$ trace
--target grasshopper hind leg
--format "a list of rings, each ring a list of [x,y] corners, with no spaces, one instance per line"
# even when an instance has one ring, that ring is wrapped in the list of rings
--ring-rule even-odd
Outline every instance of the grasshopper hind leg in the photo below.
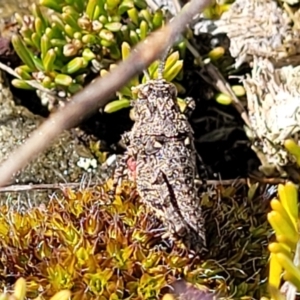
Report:
[[[128,170],[128,162],[132,157],[129,153],[128,149],[117,164],[117,166],[114,171],[113,177],[113,181],[111,190],[108,193],[111,199],[115,196],[117,188],[121,182],[123,178],[128,177],[126,170]],[[131,137],[130,132],[125,132],[122,136],[121,140],[124,145],[125,146],[129,146],[130,144]]]
[[[128,155],[125,154],[121,159],[117,165],[117,166],[114,171],[113,178],[112,187],[110,191],[108,193],[111,199],[112,201],[116,193],[117,188],[124,177],[128,176],[127,175],[125,171],[127,169],[127,165]]]

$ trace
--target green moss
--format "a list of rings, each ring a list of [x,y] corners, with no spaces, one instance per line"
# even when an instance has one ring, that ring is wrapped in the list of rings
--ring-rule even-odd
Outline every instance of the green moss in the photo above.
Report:
[[[133,187],[125,182],[122,187],[122,195],[116,196],[113,203],[109,205],[109,198],[106,193],[109,184],[80,191],[64,190],[64,198],[53,197],[46,207],[32,208],[23,214],[10,210],[5,206],[1,207],[0,223],[1,269],[2,278],[1,287],[8,285],[21,276],[27,280],[27,296],[34,299],[41,291],[46,299],[62,289],[71,289],[73,299],[89,299],[124,299],[130,296],[135,299],[158,299],[164,292],[165,287],[180,278],[203,290],[214,291],[224,296],[233,295],[233,299],[248,296],[258,299],[264,291],[265,268],[268,257],[266,246],[269,232],[265,216],[266,214],[260,199],[248,200],[240,195],[241,191],[231,188],[218,190],[219,196],[209,200],[207,196],[202,197],[202,204],[206,218],[208,246],[209,251],[206,255],[196,256],[178,242],[174,243],[162,238],[164,231],[162,224],[141,205]]]

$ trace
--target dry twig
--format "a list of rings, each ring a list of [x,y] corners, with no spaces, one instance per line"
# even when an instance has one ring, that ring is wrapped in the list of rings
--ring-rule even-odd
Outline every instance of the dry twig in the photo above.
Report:
[[[50,90],[45,88],[40,84],[37,81],[33,80],[25,80],[25,82],[34,88],[41,91],[54,96],[54,93]],[[16,73],[12,68],[8,66],[3,63],[0,62],[0,69],[8,73],[16,78],[21,79],[22,79],[21,76]]]
[[[26,184],[22,185],[22,184],[11,185],[3,187],[0,187],[0,193],[17,192],[22,192],[36,190],[58,190],[68,188],[77,188],[82,186],[84,182],[68,182],[66,183],[40,184]],[[250,178],[237,178],[239,179],[217,180],[206,180],[207,185],[212,187],[223,186],[221,187],[227,186],[248,185]],[[272,184],[285,183],[285,180],[280,180],[276,178],[271,178],[267,179],[265,178],[249,177],[258,182]],[[96,182],[91,181],[92,182],[88,182],[88,186],[96,186],[100,183],[95,181]]]
[[[154,61],[163,55],[170,45],[172,45],[193,19],[193,17],[210,4],[211,0],[193,0],[183,8],[180,14],[173,19],[169,24],[150,35],[147,39],[136,46],[130,56],[103,78],[98,78],[86,88],[74,96],[72,100],[67,105],[51,115],[38,129],[33,132],[31,136],[23,145],[16,149],[4,163],[0,166],[0,186],[7,184],[13,175],[25,166],[41,152],[45,150],[59,135],[62,131],[73,127],[89,116],[99,108],[106,104],[115,91],[119,89],[127,83],[131,78],[140,73],[150,65]]]
[[[223,76],[218,69],[210,62],[208,62],[203,65],[203,70],[199,72],[200,76],[207,82],[214,85],[215,88],[219,91],[225,94],[229,94],[231,96],[232,100],[232,104],[236,110],[240,113],[241,117],[250,130],[251,129],[252,129],[251,123],[250,121],[247,113],[240,101],[234,93],[230,85]],[[209,76],[209,78],[206,78],[204,74],[204,70]]]
[[[77,188],[81,186],[82,182],[74,182],[70,183],[64,183],[44,184],[28,184],[20,185],[22,184],[11,185],[3,187],[0,187],[0,193],[23,192],[27,191],[25,192],[36,190],[58,190],[68,188]],[[95,183],[91,183],[92,186],[97,184]]]

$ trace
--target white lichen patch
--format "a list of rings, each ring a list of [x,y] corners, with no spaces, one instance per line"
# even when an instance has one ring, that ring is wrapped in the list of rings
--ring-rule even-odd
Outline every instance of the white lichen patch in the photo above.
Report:
[[[247,97],[248,111],[254,135],[252,138],[255,150],[260,152],[258,156],[263,155],[268,163],[275,166],[278,170],[288,165],[294,164],[294,158],[287,152],[283,146],[284,139],[293,138],[299,143],[300,123],[300,114],[299,110],[300,96],[299,90],[300,76],[300,66],[296,67],[289,66],[278,69],[275,69],[269,60],[261,58],[254,58],[252,73],[245,78],[243,83],[247,93]]]
[[[90,158],[80,157],[77,163],[77,166],[88,172],[92,172],[93,170],[97,168],[97,160],[93,158]]]
[[[278,67],[283,65],[287,65],[291,63],[296,64],[300,61],[299,51],[300,47],[299,30],[294,30],[292,26],[292,21],[284,9],[278,5],[277,1],[271,0],[236,0],[231,6],[228,11],[223,13],[220,19],[214,22],[215,29],[210,33],[214,34],[226,32],[231,41],[230,50],[231,54],[236,60],[237,67],[242,63],[246,61],[248,62],[252,61],[253,56],[257,56],[271,59],[274,64]]]

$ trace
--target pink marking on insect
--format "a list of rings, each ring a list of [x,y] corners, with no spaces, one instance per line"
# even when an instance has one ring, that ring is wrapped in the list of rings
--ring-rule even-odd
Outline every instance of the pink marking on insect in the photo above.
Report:
[[[129,174],[128,174],[131,180],[136,181],[136,162],[134,158],[132,157],[130,157],[127,161],[128,171],[129,169]]]

